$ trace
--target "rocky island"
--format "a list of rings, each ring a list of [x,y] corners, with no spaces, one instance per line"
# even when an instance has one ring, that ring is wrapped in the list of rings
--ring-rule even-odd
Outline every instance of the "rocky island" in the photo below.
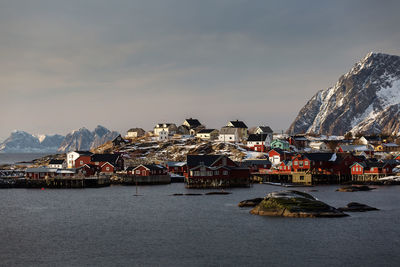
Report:
[[[339,217],[348,216],[348,215],[329,205],[316,199],[309,194],[302,192],[292,190],[290,191],[271,192],[257,205],[250,211],[251,214],[267,216],[299,217]]]

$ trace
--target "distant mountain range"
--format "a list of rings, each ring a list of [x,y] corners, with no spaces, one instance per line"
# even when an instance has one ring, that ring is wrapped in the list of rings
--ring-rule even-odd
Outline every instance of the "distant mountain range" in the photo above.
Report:
[[[398,134],[400,129],[400,57],[398,56],[371,52],[359,62],[347,73],[339,78],[338,82],[331,88],[317,92],[300,111],[298,115],[288,130],[289,133],[315,133],[333,135],[343,135],[347,132],[370,134],[384,132],[382,133]]]
[[[54,153],[59,152],[61,153],[76,150],[90,150],[108,141],[112,140],[120,134],[115,131],[111,131],[104,127],[99,125],[92,131],[90,131],[84,127],[78,130],[75,130],[69,133],[65,136],[59,135],[33,135],[23,131],[13,131],[9,137],[0,144],[0,153]]]

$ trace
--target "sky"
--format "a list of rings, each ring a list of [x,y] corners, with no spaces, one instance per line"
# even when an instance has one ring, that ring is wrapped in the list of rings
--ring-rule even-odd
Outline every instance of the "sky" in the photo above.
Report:
[[[286,130],[304,105],[317,91],[331,86],[358,61],[371,51],[400,55],[400,1],[373,1],[367,0],[327,1],[207,0],[196,1],[154,0],[139,1],[125,0],[71,0],[67,1],[49,0],[0,0],[0,141],[8,137],[11,131],[17,129],[36,134],[65,134],[72,130],[85,127],[91,130],[100,125],[124,133],[133,126],[151,130],[157,122],[171,122],[180,124],[188,117],[197,118],[209,128],[219,128],[231,120],[243,120],[248,126],[269,125],[276,131]]]

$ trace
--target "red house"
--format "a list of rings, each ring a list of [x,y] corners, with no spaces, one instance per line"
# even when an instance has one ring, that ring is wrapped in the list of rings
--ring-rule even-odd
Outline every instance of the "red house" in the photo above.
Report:
[[[169,174],[170,173],[172,173],[183,176],[187,173],[187,166],[186,162],[174,162],[170,161],[166,163]]]
[[[79,168],[85,165],[91,164],[91,155],[80,155],[75,161],[75,168]]]
[[[187,164],[188,172],[186,175],[186,179],[187,187],[192,188],[222,187],[243,186],[249,186],[250,171],[249,168],[240,167],[225,155],[187,155]]]
[[[135,167],[130,167],[127,169],[127,173],[130,175],[139,176],[144,176],[163,175],[167,175],[167,168],[163,166],[155,164],[148,164],[144,165],[139,165]]]
[[[291,174],[292,168],[292,161],[288,160],[284,160],[286,161],[282,161],[279,165],[278,168],[278,172],[284,174]]]

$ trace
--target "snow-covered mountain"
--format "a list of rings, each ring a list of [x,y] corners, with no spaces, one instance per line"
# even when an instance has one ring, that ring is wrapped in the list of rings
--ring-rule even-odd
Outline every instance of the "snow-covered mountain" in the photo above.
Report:
[[[24,131],[13,131],[9,137],[0,144],[0,152],[5,153],[51,153],[56,152],[58,148],[64,139],[64,136],[58,135],[45,135],[35,136]]]
[[[371,52],[359,62],[347,73],[339,78],[339,80],[333,87],[317,92],[300,111],[298,115],[288,130],[289,133],[317,133],[333,135],[342,135],[349,131],[367,133],[399,133],[400,128],[400,57],[398,56]]]
[[[99,146],[108,141],[112,140],[120,134],[114,131],[111,131],[102,126],[97,126],[92,132],[85,128],[84,127],[78,130],[73,131],[66,136],[58,135],[33,135],[24,131],[13,131],[9,137],[0,144],[0,153],[47,153],[66,152],[74,150],[88,150]]]
[[[78,130],[75,130],[69,133],[65,138],[58,149],[59,152],[66,152],[76,150],[89,150],[96,147],[101,145],[106,142],[112,140],[120,134],[114,131],[111,131],[100,125],[95,128],[93,132],[90,131],[84,127]]]

